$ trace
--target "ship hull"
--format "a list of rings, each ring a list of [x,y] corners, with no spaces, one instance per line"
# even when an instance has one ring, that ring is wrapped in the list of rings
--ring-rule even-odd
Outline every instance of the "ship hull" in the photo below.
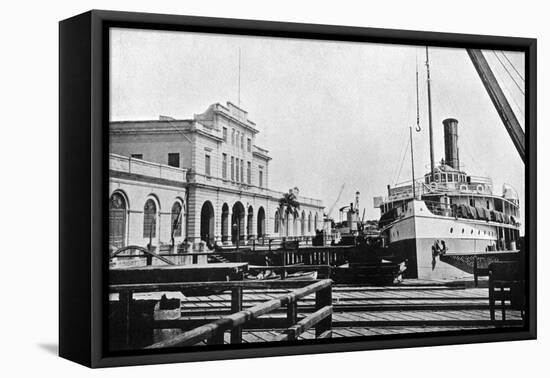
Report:
[[[491,222],[438,216],[431,215],[422,201],[415,201],[414,206],[409,215],[395,221],[385,229],[388,241],[388,250],[392,261],[397,263],[406,262],[407,269],[404,274],[404,278],[412,278],[446,280],[460,279],[472,277],[475,257],[480,256],[486,258],[488,262],[514,259],[517,252],[514,247],[507,251],[497,250],[499,231],[505,226]],[[434,253],[433,245],[437,241],[447,249],[444,254]]]

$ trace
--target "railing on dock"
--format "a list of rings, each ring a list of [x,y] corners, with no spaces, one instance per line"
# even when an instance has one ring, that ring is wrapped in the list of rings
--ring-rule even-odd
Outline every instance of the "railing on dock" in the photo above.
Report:
[[[307,246],[291,245],[288,241],[286,246],[275,249],[258,249],[254,250],[248,247],[244,246],[240,248],[224,249],[215,251],[184,253],[175,255],[163,254],[165,258],[171,259],[175,257],[190,256],[206,256],[212,259],[225,260],[233,262],[247,262],[253,265],[271,266],[274,265],[292,265],[296,264],[313,265],[327,265],[338,266],[349,262],[351,257],[357,255],[359,252],[355,246]]]
[[[267,254],[272,255],[276,260],[269,263],[271,264],[288,265],[301,263],[311,265],[319,265],[324,264],[339,265],[348,261],[346,257],[341,258],[342,251],[337,247],[330,245],[332,235],[324,235],[322,245],[314,246],[312,240],[316,237],[310,236],[294,236],[279,238],[266,238],[250,239],[247,244],[235,245],[222,245],[213,250],[205,250],[201,249],[193,251],[188,245],[173,246],[167,245],[161,245],[157,252],[157,246],[125,246],[110,254],[111,266],[121,265],[136,266],[170,264],[168,265],[194,264],[199,263],[199,257],[203,258],[201,263],[206,263],[209,257],[223,257],[223,262],[231,261],[236,262],[248,261],[250,257],[256,256],[256,261],[249,261],[257,265],[266,262],[258,260]],[[351,246],[344,246],[345,250]]]
[[[162,255],[155,253],[155,247],[149,247],[147,248],[143,247],[134,245],[130,245],[118,249],[110,254],[110,265],[112,266],[116,265],[117,261],[115,260],[121,259],[131,263],[139,263],[141,259],[145,259],[145,265],[149,266],[154,264],[154,259],[155,259],[166,265],[174,265],[177,263]]]
[[[204,341],[208,344],[223,344],[226,331],[230,333],[230,341],[235,344],[242,343],[243,326],[253,322],[257,322],[263,325],[259,328],[272,329],[284,329],[272,341],[295,340],[304,332],[314,327],[316,338],[331,338],[332,314],[332,281],[328,279],[314,281],[249,281],[203,282],[110,285],[110,293],[119,293],[119,307],[122,312],[122,324],[125,337],[124,345],[131,346],[130,334],[131,330],[133,297],[134,293],[198,290],[214,291],[218,293],[231,290],[231,314],[189,330],[172,338],[149,345],[147,348],[157,348],[176,347],[194,345]],[[293,289],[293,291],[276,298],[243,310],[243,293],[244,289]],[[298,301],[315,293],[315,311],[299,320],[298,307]],[[181,329],[185,328],[186,321],[175,319],[169,320],[155,321],[154,329]],[[262,316],[286,308],[286,317],[283,323],[274,319],[258,319]]]

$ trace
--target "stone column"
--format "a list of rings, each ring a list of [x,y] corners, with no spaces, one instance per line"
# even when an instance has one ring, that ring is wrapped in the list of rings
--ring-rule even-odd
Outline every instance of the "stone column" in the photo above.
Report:
[[[191,209],[190,214],[189,212],[188,229],[189,230],[188,241],[194,245],[200,241],[201,214],[201,208],[202,204],[195,204],[195,207]]]
[[[222,242],[222,211],[223,203],[220,205],[216,207],[214,214],[214,224],[215,222],[214,230],[215,228],[214,235],[214,239],[216,243],[221,244]]]
[[[224,243],[224,245],[231,245],[232,241],[231,242],[232,236],[232,209],[233,208],[229,207],[228,212],[227,227],[227,231],[226,240]]]
[[[248,217],[248,209],[245,208],[243,214],[243,216],[241,218],[241,244],[245,245],[247,243],[248,239],[247,235],[248,235],[247,229],[246,229]]]

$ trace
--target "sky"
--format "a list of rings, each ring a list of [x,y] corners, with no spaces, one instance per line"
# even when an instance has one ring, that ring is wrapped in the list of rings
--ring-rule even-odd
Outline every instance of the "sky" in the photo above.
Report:
[[[410,151],[407,147],[410,126],[416,124],[416,66],[419,72],[420,123],[422,131],[413,134],[416,178],[429,171],[429,141],[427,111],[425,47],[327,41],[126,29],[111,29],[110,61],[110,120],[135,120],[158,119],[160,114],[180,119],[189,119],[207,109],[210,104],[231,101],[246,110],[259,129],[255,144],[270,151],[270,184],[272,189],[284,191],[296,186],[304,196],[322,199],[327,211],[334,206],[331,216],[337,217],[338,208],[354,201],[356,190],[361,193],[360,207],[366,209],[366,219],[379,219],[380,213],[373,206],[373,197],[387,194],[386,186],[411,179]],[[458,119],[459,151],[462,168],[472,175],[492,177],[494,194],[501,195],[503,182],[512,185],[519,194],[523,219],[525,197],[524,166],[467,54],[464,49],[429,47],[435,160],[444,158],[443,130],[442,121],[449,116]],[[516,52],[484,51],[486,56],[520,123],[524,128],[524,54]],[[335,203],[343,183],[344,189],[340,200]],[[239,49],[241,54],[239,100]],[[508,75],[499,60],[503,62],[513,78]]]

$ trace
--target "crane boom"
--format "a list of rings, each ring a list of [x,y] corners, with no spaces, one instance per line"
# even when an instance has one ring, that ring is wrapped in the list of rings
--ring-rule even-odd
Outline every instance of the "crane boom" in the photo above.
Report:
[[[525,134],[518,121],[508,101],[505,96],[481,50],[477,49],[467,49],[468,54],[486,89],[507,131],[524,163],[525,161]]]
[[[340,199],[345,186],[343,183],[340,189],[340,190],[336,199],[332,205],[327,213],[327,218],[329,218],[335,206]]]

